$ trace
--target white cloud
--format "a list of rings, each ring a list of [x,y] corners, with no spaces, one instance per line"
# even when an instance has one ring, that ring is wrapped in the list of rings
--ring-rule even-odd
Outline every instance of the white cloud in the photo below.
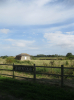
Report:
[[[0,44],[6,48],[7,46],[7,49],[10,48],[13,50],[14,48],[14,52],[20,49],[20,51],[25,50],[25,49],[30,51],[31,50],[37,50],[37,52],[42,52],[46,51],[48,47],[48,45],[50,49],[50,45],[58,47],[58,48],[61,47],[65,48],[66,47],[74,47],[74,33],[73,29],[74,23],[74,6],[70,7],[69,4],[71,5],[73,0],[4,0],[0,0],[0,25],[1,26],[0,33],[4,33],[5,34],[1,34],[0,38],[2,39],[6,39],[5,41],[0,41]],[[11,34],[6,34],[11,31],[9,29],[13,29],[12,30]],[[44,36],[45,39],[43,41],[43,35],[42,33],[45,33]],[[57,50],[52,50],[54,48],[51,48],[52,53],[53,52]],[[30,40],[22,40],[22,38],[27,39],[27,38]],[[11,38],[11,37],[16,39],[7,39],[5,38]],[[39,51],[38,51],[37,47],[39,46]],[[60,51],[62,49],[59,49],[59,53]],[[46,41],[47,39],[47,44],[46,45]],[[34,52],[32,51],[32,53],[36,53]],[[33,41],[35,40],[38,42]],[[3,3],[1,3],[2,1],[3,1]],[[5,1],[6,1],[5,4],[4,1]],[[6,29],[7,28],[8,26],[8,29]],[[67,31],[65,30],[68,29]],[[66,31],[65,33],[63,32]],[[3,29],[4,27],[5,29]],[[69,30],[70,28],[70,32]],[[72,28],[72,32],[71,30]],[[15,38],[19,38],[17,39]],[[32,40],[33,38],[34,40]],[[31,39],[32,41],[30,41]],[[49,51],[49,49],[47,50]],[[55,2],[56,1],[58,2]],[[2,27],[3,25],[3,28]],[[59,31],[60,30],[62,31]],[[41,40],[40,39],[41,37]]]
[[[70,48],[74,47],[74,31],[73,34],[68,34],[68,32],[65,33],[67,34],[64,34],[60,31],[58,31],[54,33],[46,33],[44,34],[44,38],[46,38],[49,44],[53,45],[54,46],[59,46],[65,48]]]
[[[5,33],[6,34],[10,32],[10,30],[8,29],[0,29],[0,33]]]
[[[74,9],[74,8],[66,9],[65,9],[64,5],[58,4],[57,5],[43,6],[44,5],[53,1],[54,2],[55,0],[32,0],[27,2],[26,0],[24,1],[14,0],[13,2],[9,2],[8,5],[7,3],[5,7],[5,5],[0,7],[0,23],[3,23],[7,25],[31,25],[46,24],[51,24],[65,21],[66,20],[72,18],[74,18],[74,13],[73,15]]]
[[[35,41],[33,40],[34,41],[24,40],[19,40],[9,39],[5,39],[5,41],[9,41],[11,45],[11,46],[15,47],[13,46],[18,47],[27,47],[32,45]]]
[[[73,34],[74,34],[74,31],[70,32],[65,32],[70,35]]]
[[[1,40],[0,44],[1,48],[0,51],[0,55],[6,55],[11,56],[12,55],[16,55],[20,53],[24,53],[33,54],[36,52],[34,51],[40,49],[35,45],[35,41],[33,39],[32,41],[28,40],[23,40],[9,39],[0,39]]]
[[[4,54],[0,54],[1,55],[9,55],[7,56],[12,55],[16,55],[20,53],[25,53],[32,54],[36,53],[34,52],[39,49],[35,44],[35,42],[33,39],[32,41],[28,40],[23,40],[9,39],[1,39],[2,43],[0,41],[0,45],[1,47],[0,52]]]
[[[36,0],[34,1],[36,5],[41,6],[42,6],[48,3],[48,2],[52,2],[54,0]]]
[[[29,49],[34,50],[38,50],[40,48],[36,47],[29,47]]]

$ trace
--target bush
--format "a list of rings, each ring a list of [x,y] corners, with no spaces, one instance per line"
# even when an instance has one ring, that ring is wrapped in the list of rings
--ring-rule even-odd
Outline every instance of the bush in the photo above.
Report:
[[[3,59],[7,58],[9,56],[5,55],[7,56],[2,56]]]
[[[55,65],[54,64],[54,61],[50,61],[51,66]]]
[[[68,62],[68,61],[66,61],[66,65],[70,64]]]
[[[73,59],[74,59],[74,56],[73,55],[68,57],[70,60]]]
[[[15,61],[14,57],[10,57],[6,58],[6,63],[14,63]]]

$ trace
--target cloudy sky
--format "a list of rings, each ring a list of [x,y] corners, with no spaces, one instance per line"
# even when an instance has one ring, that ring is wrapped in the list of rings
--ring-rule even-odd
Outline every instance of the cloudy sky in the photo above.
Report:
[[[14,56],[21,53],[27,53],[31,55],[44,54],[49,55],[47,54],[53,55],[51,54],[56,54],[65,55],[69,52],[72,52],[70,53],[74,54],[74,0],[0,0],[0,56],[8,55],[9,56]]]

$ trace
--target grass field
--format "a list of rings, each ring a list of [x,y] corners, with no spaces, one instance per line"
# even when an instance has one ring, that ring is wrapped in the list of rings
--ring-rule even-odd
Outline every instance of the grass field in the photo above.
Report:
[[[74,60],[67,60],[63,58],[62,59],[64,60],[53,60],[55,59],[59,59],[56,57],[52,57],[54,58],[50,57],[50,59],[53,59],[51,60],[39,60],[40,56],[39,59],[37,56],[36,60],[32,60],[34,59],[27,61],[23,61],[15,60],[14,57],[7,57],[10,59],[4,59],[0,58],[0,62],[1,64],[5,63],[3,64],[7,63],[11,63],[20,64],[31,65],[36,64],[38,66],[54,66],[59,67],[57,66],[61,67],[59,66],[64,65],[65,67],[69,67],[67,66],[71,67],[74,66]],[[45,59],[49,58],[48,57],[45,58]],[[58,58],[60,59],[60,57]],[[43,59],[44,59],[44,58],[43,58]]]
[[[13,79],[13,76],[9,76],[11,77],[9,78],[4,75],[5,76],[0,75],[0,100],[64,100],[62,99],[69,100],[74,100],[74,78],[69,78],[71,77],[65,78],[64,79],[64,87],[62,88],[59,86],[60,82],[60,77],[59,77],[44,75],[37,74],[36,77],[37,80],[34,83],[34,81],[30,79],[30,80],[23,79],[18,77],[18,78]],[[64,65],[66,67],[74,67],[74,60],[36,60],[24,61],[14,60],[13,58],[7,61],[7,59],[4,59],[0,58],[0,64],[6,64],[6,63],[22,65],[32,65],[36,64],[38,66],[56,66],[61,67],[59,66]],[[42,68],[36,68],[36,71],[41,72],[57,74],[60,74],[60,69],[52,69],[54,68],[49,69],[44,67]],[[18,76],[30,78],[33,78],[33,74],[29,73],[19,72],[14,72],[15,75]],[[4,65],[0,65],[0,69],[9,69],[12,70],[13,68],[13,66]],[[68,70],[64,70],[64,74],[69,74],[74,75],[74,70],[70,70],[66,69]],[[2,71],[0,70],[0,74],[6,74],[13,75],[13,72],[11,71]],[[67,87],[67,85],[69,86],[71,87]],[[52,63],[53,61],[53,65]]]
[[[34,64],[38,66],[46,66],[41,68],[40,67],[36,68],[37,73],[38,72],[42,72],[50,74],[61,74],[61,69],[49,68],[44,68],[47,66],[61,67],[61,65],[64,65],[64,67],[74,67],[74,60],[37,60],[23,61],[15,60],[14,58],[10,59],[12,58],[8,59],[9,62],[7,62],[7,59],[4,59],[0,58],[0,63],[3,64],[1,63],[6,64],[6,63],[10,64],[8,63],[12,64],[15,63],[13,64],[24,65],[34,65]],[[44,75],[42,74],[43,75],[37,74],[36,75],[36,79],[48,79],[45,81],[52,83],[54,82],[55,85],[56,83],[59,84],[60,82],[61,77],[59,76]],[[19,72],[14,72],[15,75],[18,76],[30,78],[33,78],[33,74],[29,73]],[[72,69],[64,69],[64,74],[67,75],[65,74],[70,75],[74,75],[74,70]],[[71,83],[73,84],[68,84],[71,86],[71,85],[74,86],[73,83],[74,84],[74,78],[66,77],[64,77],[64,81],[65,80],[69,79],[70,80],[65,82],[68,83],[72,82]],[[4,65],[0,65],[0,69],[9,69],[12,70],[13,68],[13,66]],[[1,75],[2,74],[6,74],[13,75],[13,72],[11,71],[2,71],[0,70]],[[11,75],[10,77],[12,77]],[[10,62],[11,61],[13,62]]]
[[[9,78],[4,77],[0,77],[0,100],[64,100],[62,99],[67,100],[74,100],[74,90],[73,90],[74,88],[65,87],[63,88],[59,88],[61,87],[51,85],[45,84],[40,83],[31,81],[21,81]]]

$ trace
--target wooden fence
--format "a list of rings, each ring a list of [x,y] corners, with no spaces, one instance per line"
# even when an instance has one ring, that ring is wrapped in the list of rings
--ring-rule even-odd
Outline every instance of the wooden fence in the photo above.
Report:
[[[61,78],[61,87],[63,87],[64,83],[63,85],[64,81],[64,76],[70,77],[74,77],[74,75],[64,75],[64,69],[74,69],[74,68],[68,67],[64,67],[62,64],[61,67],[56,67],[42,66],[35,66],[35,63],[34,66],[26,65],[14,65],[14,62],[13,65],[11,64],[0,64],[1,65],[7,65],[13,66],[13,69],[12,70],[6,69],[0,69],[1,70],[9,71],[13,71],[13,75],[4,74],[0,74],[1,75],[3,75],[12,76],[13,78],[18,77],[22,78],[31,79],[31,78],[24,77],[16,76],[14,75],[14,71],[25,72],[33,73],[34,77],[35,78],[33,78],[35,82],[36,79],[36,74],[42,74],[47,75],[60,76]],[[43,72],[39,73],[41,72],[36,72],[36,67],[40,67],[51,68],[57,68],[61,69],[61,74],[60,75],[58,74],[54,74],[42,73]]]

